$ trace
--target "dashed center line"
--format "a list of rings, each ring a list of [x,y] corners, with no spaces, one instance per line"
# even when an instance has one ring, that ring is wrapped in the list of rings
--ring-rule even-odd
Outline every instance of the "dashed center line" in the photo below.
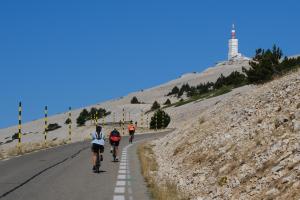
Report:
[[[113,200],[125,200],[126,188],[129,195],[128,199],[131,200],[133,200],[132,193],[131,183],[129,177],[130,179],[129,164],[127,158],[127,149],[132,145],[127,145],[123,150],[121,156],[121,160],[117,178],[116,185],[114,192]],[[126,186],[127,184],[127,188]]]

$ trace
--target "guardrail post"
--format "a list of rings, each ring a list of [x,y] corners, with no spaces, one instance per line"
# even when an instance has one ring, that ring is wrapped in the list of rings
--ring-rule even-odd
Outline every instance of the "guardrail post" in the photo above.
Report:
[[[125,135],[125,109],[123,107],[123,122],[122,120],[123,124],[123,129],[122,127],[123,131],[123,135]]]
[[[71,142],[72,138],[71,139],[72,133],[72,120],[71,116],[72,118],[72,113],[71,112],[72,108],[70,106],[69,108],[69,118],[68,116],[69,122],[69,142]]]
[[[47,138],[48,124],[48,106],[45,106],[45,108],[44,112],[45,116],[44,121],[45,119],[44,123],[45,121],[44,134],[44,140],[45,146],[47,142]]]
[[[18,122],[18,144],[19,148],[21,146],[22,132],[22,104],[23,103],[19,102]]]

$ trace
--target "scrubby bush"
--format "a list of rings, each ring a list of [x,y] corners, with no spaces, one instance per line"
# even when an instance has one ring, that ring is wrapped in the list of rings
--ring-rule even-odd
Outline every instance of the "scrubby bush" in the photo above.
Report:
[[[155,101],[152,106],[151,109],[152,110],[156,110],[160,108],[160,104],[156,101]]]
[[[99,108],[98,111],[98,118],[102,118],[107,116],[111,114],[111,112],[107,111],[105,111],[107,110],[103,108]]]
[[[168,92],[168,95],[166,96],[177,95],[179,93],[179,89],[176,85],[169,94]]]
[[[73,122],[72,121],[69,117],[67,120],[66,118],[65,124],[67,124],[67,125]]]
[[[235,71],[230,74],[230,75],[226,77],[222,74],[221,75],[213,85],[214,89],[219,89],[225,86],[229,86],[238,87],[246,84],[247,82],[247,77],[243,74],[239,72]]]
[[[80,126],[84,126],[86,121],[89,119],[90,119],[90,113],[85,109],[83,109],[81,113],[79,115],[76,121],[77,121],[77,125]]]
[[[83,115],[79,115],[79,116],[76,121],[77,121],[77,125],[80,126],[84,126],[86,121],[86,119]]]
[[[56,123],[52,124],[49,124],[47,128],[47,130],[48,132],[56,130],[62,127]]]
[[[166,105],[171,105],[171,103],[170,99],[167,99],[165,103],[163,104]]]
[[[272,49],[266,49],[268,50],[261,49],[257,49],[256,52],[255,56],[252,61],[248,62],[252,68],[248,69],[243,68],[243,71],[246,73],[248,82],[250,83],[257,84],[263,83],[271,80],[276,76],[280,76],[294,69],[299,68],[300,64],[300,57],[294,58],[290,58],[286,57],[282,59],[283,55],[282,50],[278,47],[275,44]]]
[[[89,119],[91,119],[95,118],[98,112],[98,109],[94,107],[93,106],[90,110],[89,115]]]
[[[180,97],[186,92],[187,94],[191,89],[191,88],[189,84],[186,84],[182,85],[182,86],[179,91],[177,96]]]
[[[170,116],[164,111],[160,109],[156,111],[151,119],[150,124],[150,129],[159,129],[168,127],[169,124],[171,120]]]
[[[140,103],[136,96],[134,96],[131,100],[131,104],[140,104]]]

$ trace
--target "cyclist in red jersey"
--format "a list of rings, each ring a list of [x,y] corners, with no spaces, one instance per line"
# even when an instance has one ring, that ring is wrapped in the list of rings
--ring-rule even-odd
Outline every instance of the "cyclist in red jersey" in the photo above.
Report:
[[[121,135],[117,129],[116,128],[110,133],[109,138],[109,140],[112,147],[114,146],[115,148],[115,153],[116,159],[118,162],[118,150],[119,144],[121,140]],[[113,149],[114,148],[112,148],[111,153]]]

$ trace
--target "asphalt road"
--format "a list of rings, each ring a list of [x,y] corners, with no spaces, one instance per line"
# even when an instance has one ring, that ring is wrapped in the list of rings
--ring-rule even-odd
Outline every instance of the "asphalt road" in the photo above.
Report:
[[[4,161],[0,161],[0,200],[83,200],[128,200],[146,200],[151,198],[145,185],[143,178],[140,173],[140,167],[136,152],[136,144],[128,145],[128,137],[123,137],[120,146],[121,162],[116,163],[112,162],[112,157],[109,151],[111,149],[107,143],[105,147],[104,160],[101,165],[101,174],[96,174],[92,172],[90,142],[81,142],[41,151]],[[160,133],[155,133],[143,135],[136,135],[135,142],[154,139],[170,132],[171,131]]]

